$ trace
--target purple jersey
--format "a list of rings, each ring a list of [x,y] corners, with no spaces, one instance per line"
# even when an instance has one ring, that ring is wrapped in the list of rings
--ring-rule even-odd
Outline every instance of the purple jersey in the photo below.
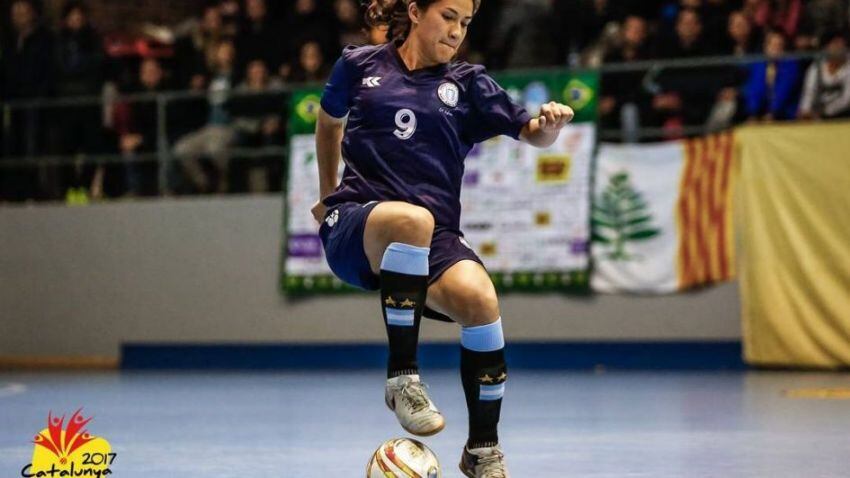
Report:
[[[475,144],[498,135],[508,135],[518,140],[521,129],[531,118],[525,109],[515,104],[504,90],[478,65],[454,63],[409,71],[392,42],[381,46],[347,47],[335,67],[322,98],[322,107],[328,114],[339,118],[349,114],[342,146],[342,154],[345,166],[341,185],[323,201],[328,207],[350,201],[364,203],[377,200],[398,200],[425,207],[432,212],[438,229],[445,228],[459,232],[461,182],[464,170],[464,159]]]

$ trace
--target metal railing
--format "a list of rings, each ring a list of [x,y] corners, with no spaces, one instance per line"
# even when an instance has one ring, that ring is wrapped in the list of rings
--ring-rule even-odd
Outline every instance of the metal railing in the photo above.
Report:
[[[95,167],[108,165],[156,164],[157,193],[162,194],[171,190],[171,173],[178,160],[172,150],[177,136],[174,129],[173,108],[178,107],[180,102],[196,101],[205,105],[208,98],[208,92],[166,91],[155,93],[146,93],[6,101],[2,105],[4,155],[0,162],[0,177],[12,170],[33,169],[41,170],[87,164]],[[45,139],[44,123],[50,121],[49,112],[63,111],[67,112],[86,107],[103,109],[105,105],[114,105],[120,103],[134,105],[144,103],[155,105],[157,130],[155,148],[131,155],[121,154],[118,150],[107,152],[84,152],[72,154],[60,154],[51,151],[50,145]],[[762,55],[720,56],[680,59],[638,61],[623,63],[603,64],[595,69],[604,75],[632,72],[644,72],[642,83],[650,82],[661,74],[672,70],[745,65],[770,59]],[[287,154],[286,145],[255,147],[237,146],[228,149],[228,154],[234,162],[254,158],[276,157],[285,162]],[[268,96],[281,100],[278,110],[282,123],[285,127],[288,100],[292,91],[308,85],[289,85],[252,94],[234,88],[227,96],[231,99]],[[634,131],[638,140],[663,138],[667,131],[662,128],[644,128]],[[599,131],[598,137],[605,141],[623,140],[623,130],[607,128]],[[795,53],[784,55],[782,59],[813,60],[822,57],[822,53]],[[686,125],[679,131],[686,136],[706,133],[704,125]],[[516,70],[525,73],[563,71],[563,67]]]
[[[0,177],[14,170],[37,170],[41,178],[46,169],[77,166],[83,164],[92,166],[146,164],[157,163],[157,192],[162,194],[171,190],[171,169],[179,160],[172,151],[175,141],[180,135],[173,130],[174,117],[182,102],[197,101],[198,113],[193,119],[205,120],[208,112],[208,92],[164,91],[155,93],[144,93],[63,98],[45,98],[8,101],[2,104],[3,156],[0,160]],[[98,129],[104,127],[103,110],[127,104],[131,109],[143,104],[155,110],[156,135],[155,144],[131,155],[122,153],[118,145],[118,134],[113,138],[101,138],[99,147],[92,150],[65,154],[55,152],[55,145],[48,140],[63,123],[75,120],[66,116],[87,108],[91,120],[98,111],[101,121],[87,126]],[[288,99],[292,90],[305,85],[295,85],[284,88],[270,88],[257,93],[233,89],[227,94],[228,101],[250,98],[268,99],[278,103],[272,107],[285,128]],[[233,161],[273,157],[285,160],[287,152],[285,145],[248,147],[236,145],[227,148],[227,154]],[[285,134],[282,129],[279,140],[285,144]],[[203,127],[204,121],[195,121],[198,128]],[[57,113],[66,115],[58,119],[54,117]],[[181,131],[183,136],[192,131]]]

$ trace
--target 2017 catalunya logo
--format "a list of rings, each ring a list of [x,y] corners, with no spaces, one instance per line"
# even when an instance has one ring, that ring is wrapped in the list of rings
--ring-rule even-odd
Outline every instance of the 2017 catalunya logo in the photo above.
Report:
[[[58,417],[53,416],[52,412],[48,412],[48,426],[36,434],[33,440],[34,446],[32,462],[24,466],[20,476],[27,478],[95,477],[107,476],[112,474],[110,467],[117,457],[106,439],[90,434],[85,427],[92,421],[93,417],[86,418],[81,414],[82,409],[78,409],[70,418],[65,427],[65,415]]]

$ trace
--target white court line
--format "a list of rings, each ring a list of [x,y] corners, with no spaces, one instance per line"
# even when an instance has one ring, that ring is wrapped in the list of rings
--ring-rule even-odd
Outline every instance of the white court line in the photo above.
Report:
[[[0,398],[2,398],[20,394],[27,392],[27,386],[23,384],[17,383],[9,383],[0,385]]]

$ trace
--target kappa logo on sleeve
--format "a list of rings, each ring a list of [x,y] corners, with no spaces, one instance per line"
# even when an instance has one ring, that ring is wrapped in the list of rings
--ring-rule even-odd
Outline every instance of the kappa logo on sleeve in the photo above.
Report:
[[[362,85],[370,88],[374,88],[380,86],[380,81],[382,77],[367,77],[362,79]]]

